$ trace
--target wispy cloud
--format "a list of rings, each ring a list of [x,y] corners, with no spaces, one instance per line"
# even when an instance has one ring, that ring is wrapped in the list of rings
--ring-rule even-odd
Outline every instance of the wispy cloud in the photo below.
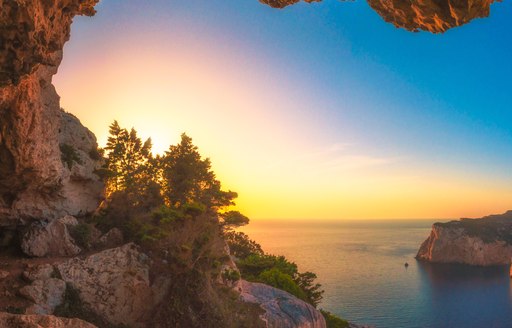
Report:
[[[365,168],[369,167],[387,165],[398,161],[399,157],[384,157],[374,156],[366,154],[362,154],[354,150],[354,145],[347,143],[335,143],[329,146],[312,151],[306,151],[298,155],[285,157],[280,160],[268,163],[265,168],[269,170],[285,167],[292,169],[312,168],[334,170],[348,170]]]

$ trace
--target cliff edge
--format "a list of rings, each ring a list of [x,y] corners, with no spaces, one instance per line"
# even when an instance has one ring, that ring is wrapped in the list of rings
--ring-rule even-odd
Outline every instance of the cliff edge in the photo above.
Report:
[[[419,250],[416,257],[418,260],[441,263],[457,263],[481,266],[502,265],[507,265],[511,263],[512,253],[512,210],[500,215],[493,215],[477,219],[472,219],[464,218],[457,221],[453,221],[445,223],[437,223],[433,224],[430,236],[424,241]]]

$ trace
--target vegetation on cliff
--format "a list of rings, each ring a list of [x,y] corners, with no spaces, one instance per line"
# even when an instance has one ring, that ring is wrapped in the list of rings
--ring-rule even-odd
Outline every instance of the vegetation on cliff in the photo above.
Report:
[[[437,226],[448,228],[462,228],[468,236],[480,238],[484,243],[492,243],[498,241],[504,241],[508,244],[512,245],[512,210],[500,215],[492,215],[477,219],[462,218],[458,221],[452,221],[444,223],[436,223]]]
[[[165,299],[173,300],[155,309],[151,322],[156,326],[169,327],[233,327],[237,326],[252,327],[261,324],[257,318],[262,311],[258,307],[241,302],[228,285],[240,279],[240,275],[246,280],[260,282],[285,290],[316,307],[322,298],[323,291],[320,285],[315,283],[316,275],[311,272],[299,272],[296,264],[281,256],[265,254],[259,245],[244,234],[232,229],[249,222],[249,218],[231,208],[237,195],[234,191],[225,191],[212,169],[210,159],[203,158],[189,136],[182,134],[180,142],[172,146],[162,155],[153,155],[151,140],[142,141],[135,130],[122,129],[116,121],[110,125],[108,142],[105,148],[105,165],[98,173],[105,178],[107,197],[93,221],[96,226],[104,231],[116,227],[122,230],[127,240],[134,241],[143,247],[153,260],[152,274],[154,278],[167,276],[171,282]],[[226,240],[237,260],[237,267],[225,267],[231,260],[230,255],[226,250]]]

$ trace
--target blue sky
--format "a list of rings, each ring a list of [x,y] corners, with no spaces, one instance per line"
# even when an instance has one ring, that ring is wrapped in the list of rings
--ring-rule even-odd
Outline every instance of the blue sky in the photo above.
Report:
[[[96,18],[78,18],[73,26],[72,41],[65,47],[65,59],[56,81],[66,108],[73,112],[77,95],[67,91],[66,86],[73,76],[93,74],[98,55],[115,58],[136,56],[139,47],[161,52],[166,45],[185,50],[196,55],[197,64],[224,67],[221,57],[233,67],[234,80],[240,76],[240,85],[256,95],[272,93],[274,98],[286,105],[281,112],[273,107],[277,124],[284,130],[294,127],[290,134],[304,140],[303,146],[308,147],[313,139],[327,149],[351,147],[360,152],[348,154],[354,158],[372,158],[379,162],[400,162],[394,168],[382,170],[382,174],[399,171],[417,172],[427,179],[434,176],[441,180],[455,174],[453,186],[465,178],[475,189],[485,183],[497,195],[506,190],[509,204],[512,191],[512,161],[512,93],[510,89],[512,74],[510,32],[512,28],[512,3],[508,1],[492,5],[490,18],[479,19],[441,35],[408,32],[383,21],[364,1],[347,2],[329,1],[312,4],[301,3],[278,11],[253,0],[236,1],[232,0],[158,0],[149,2],[110,0],[100,2]],[[478,215],[493,208],[498,212],[503,209],[505,200],[461,214]],[[204,147],[215,163],[215,157],[230,158],[229,150],[220,151],[204,142]],[[85,62],[91,57],[89,73],[78,70],[79,61]],[[221,69],[212,78],[223,79]],[[101,141],[101,132],[90,125]],[[195,129],[189,125],[180,127],[187,131]],[[226,179],[237,188],[236,179]],[[107,64],[116,66],[116,59],[111,59]],[[266,113],[267,120],[272,121],[275,116]],[[129,49],[119,53],[120,44]],[[428,212],[422,211],[416,215],[428,216]],[[443,211],[433,211],[433,215],[442,215]],[[141,55],[138,59],[143,66],[145,60]],[[137,119],[126,121],[136,126]],[[265,130],[264,124],[259,126],[260,132]]]

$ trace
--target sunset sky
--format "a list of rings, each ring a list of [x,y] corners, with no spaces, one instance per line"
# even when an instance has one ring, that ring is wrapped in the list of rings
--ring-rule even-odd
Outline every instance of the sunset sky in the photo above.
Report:
[[[251,218],[314,219],[427,218],[475,217],[512,209],[512,44],[512,1],[493,4],[491,16],[439,35],[406,32],[384,22],[364,1],[341,3],[337,1],[292,6],[282,10],[272,9],[254,0],[235,1],[221,0],[109,0],[99,3],[96,17],[77,17],[72,27],[72,37],[65,47],[63,62],[54,80],[63,108],[79,117],[97,136],[100,145],[104,145],[109,124],[116,118],[123,127],[135,127],[144,138],[152,136],[156,152],[162,152],[184,132],[191,136],[203,155],[211,158],[214,169],[225,188],[239,192],[238,208]]]

